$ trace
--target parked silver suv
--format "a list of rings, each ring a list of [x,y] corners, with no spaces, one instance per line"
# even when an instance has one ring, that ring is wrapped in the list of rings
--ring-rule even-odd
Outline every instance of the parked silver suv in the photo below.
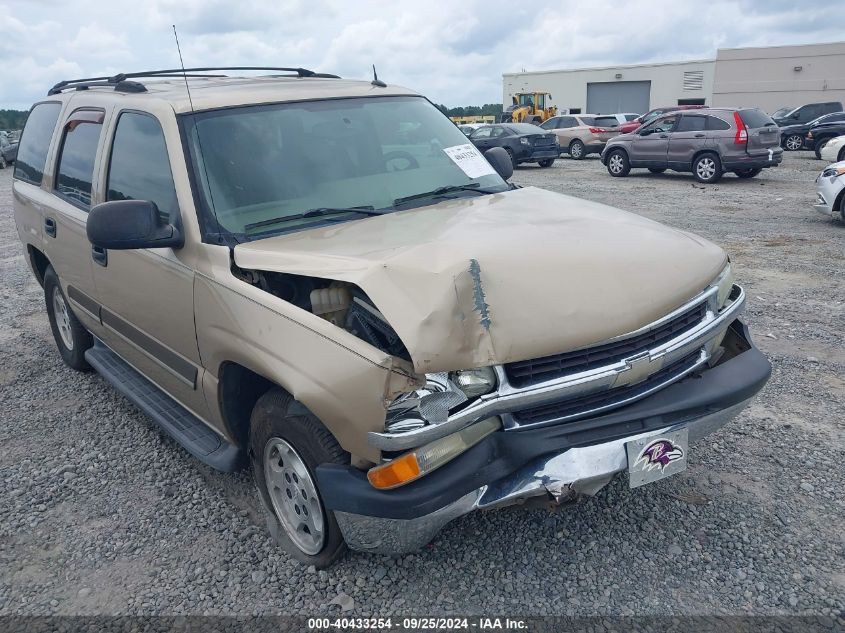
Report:
[[[699,182],[712,183],[718,181],[725,172],[732,171],[740,178],[752,178],[761,172],[763,168],[776,166],[783,160],[779,129],[770,116],[757,109],[721,109],[712,108],[674,112],[664,115],[631,133],[615,137],[608,142],[600,158],[612,177],[627,176],[631,168],[643,167],[654,173],[660,173],[668,169],[683,172],[691,171]]]

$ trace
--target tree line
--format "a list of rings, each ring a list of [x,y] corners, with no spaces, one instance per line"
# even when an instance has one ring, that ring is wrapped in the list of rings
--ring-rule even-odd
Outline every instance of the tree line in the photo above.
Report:
[[[481,106],[466,106],[449,108],[442,104],[437,104],[438,109],[448,116],[452,117],[469,116],[478,116],[491,115],[496,116],[498,121],[503,112],[503,107],[501,103],[495,104],[485,104]]]
[[[7,109],[0,109],[0,129],[5,130],[18,130],[22,129],[28,115],[28,111],[13,110]]]

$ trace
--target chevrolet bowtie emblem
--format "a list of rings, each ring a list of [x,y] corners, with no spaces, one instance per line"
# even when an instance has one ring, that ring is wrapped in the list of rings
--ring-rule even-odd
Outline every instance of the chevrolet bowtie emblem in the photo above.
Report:
[[[642,354],[625,360],[628,367],[620,372],[613,384],[613,387],[617,387],[631,385],[641,382],[661,369],[663,365],[663,357],[651,360],[647,352]]]

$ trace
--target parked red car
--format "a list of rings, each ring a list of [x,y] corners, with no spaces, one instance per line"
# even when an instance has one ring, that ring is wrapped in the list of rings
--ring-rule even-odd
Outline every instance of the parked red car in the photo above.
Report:
[[[649,122],[658,116],[672,111],[692,109],[698,109],[708,107],[704,105],[679,105],[677,106],[670,106],[653,109],[637,118],[619,126],[619,130],[620,134],[626,134],[634,131],[644,124]]]

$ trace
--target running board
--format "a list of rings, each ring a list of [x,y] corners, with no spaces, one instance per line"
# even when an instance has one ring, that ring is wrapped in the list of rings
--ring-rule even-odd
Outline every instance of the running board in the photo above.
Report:
[[[100,341],[96,338],[94,346],[85,352],[85,358],[92,367],[117,390],[145,413],[186,450],[201,461],[218,470],[226,472],[234,472],[242,467],[244,459],[243,451],[214,432],[198,418],[138,372]]]

